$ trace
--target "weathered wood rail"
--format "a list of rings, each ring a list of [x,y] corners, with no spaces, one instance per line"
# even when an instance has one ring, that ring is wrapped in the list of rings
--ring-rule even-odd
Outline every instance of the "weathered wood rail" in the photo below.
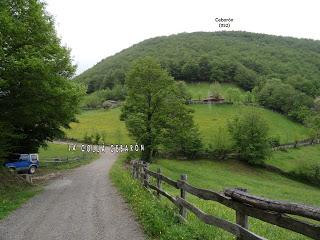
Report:
[[[140,161],[131,160],[132,176],[140,180],[146,188],[154,190],[159,198],[163,195],[179,208],[179,213],[182,219],[186,218],[188,210],[194,214],[202,221],[207,224],[221,228],[230,233],[236,236],[238,240],[261,240],[266,238],[257,235],[249,230],[248,218],[249,216],[260,220],[292,231],[314,239],[320,240],[320,222],[320,208],[313,207],[295,203],[291,203],[283,201],[277,201],[251,195],[244,189],[227,189],[222,193],[212,191],[195,187],[187,183],[187,175],[181,175],[180,179],[176,181],[167,177],[162,174],[160,169],[155,172],[148,169],[148,164]],[[214,201],[234,210],[236,215],[236,224],[205,213],[186,200],[186,193],[194,195],[201,199],[206,200]],[[162,182],[180,190],[180,196],[175,197],[171,195],[162,188]],[[156,187],[150,183],[150,176],[156,179]]]
[[[302,147],[315,145],[320,144],[320,139],[316,139],[308,138],[310,139],[306,139],[298,141],[297,141],[290,143],[280,144],[279,146],[273,147],[273,149],[274,151],[286,149]]]

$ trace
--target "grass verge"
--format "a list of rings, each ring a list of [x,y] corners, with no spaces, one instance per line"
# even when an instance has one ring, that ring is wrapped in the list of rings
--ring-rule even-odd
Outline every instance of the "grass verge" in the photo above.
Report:
[[[1,179],[0,186],[0,220],[6,217],[11,212],[19,207],[25,202],[32,197],[41,191],[43,189],[40,187],[32,186],[22,181],[17,179],[4,168],[0,167],[0,181]]]
[[[54,172],[59,171],[64,171],[78,167],[82,165],[87,164],[98,158],[99,156],[98,154],[90,153],[86,153],[83,155],[80,151],[70,152],[68,149],[68,145],[64,144],[59,144],[49,143],[46,149],[42,148],[39,150],[40,166],[35,175],[43,175]],[[0,167],[0,220],[7,216],[13,211],[18,208],[24,203],[38,193],[42,191],[42,186],[33,186],[26,183],[13,175],[14,174],[9,173],[7,169]],[[81,160],[73,161],[75,162],[57,163],[53,163],[48,165],[44,165],[41,162],[42,159],[49,158],[72,158],[78,156],[84,156]]]

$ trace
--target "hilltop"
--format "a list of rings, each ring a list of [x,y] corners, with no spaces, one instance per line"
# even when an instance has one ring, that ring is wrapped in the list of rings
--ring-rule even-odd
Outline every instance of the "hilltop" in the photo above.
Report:
[[[319,95],[320,83],[319,79],[320,73],[320,41],[277,36],[244,32],[206,32],[184,33],[148,39],[132,46],[102,60],[93,67],[76,77],[74,80],[88,84],[88,93],[103,88],[112,88],[117,84],[123,84],[127,70],[135,59],[148,55],[157,58],[161,65],[167,69],[175,79],[190,81],[207,81],[232,82],[247,90],[252,89],[261,79],[278,78],[313,96]],[[302,82],[307,86],[313,85],[312,91],[300,86]]]

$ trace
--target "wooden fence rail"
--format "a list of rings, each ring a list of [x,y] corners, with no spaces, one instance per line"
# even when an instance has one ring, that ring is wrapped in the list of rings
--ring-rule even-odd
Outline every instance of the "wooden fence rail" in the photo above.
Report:
[[[146,188],[149,188],[155,191],[158,197],[163,196],[167,198],[179,208],[179,212],[182,219],[186,218],[188,210],[194,214],[202,221],[207,224],[221,228],[236,236],[238,240],[259,240],[266,239],[249,231],[248,218],[249,216],[263,221],[295,232],[314,239],[320,240],[320,224],[315,221],[320,221],[320,208],[313,207],[300,204],[272,200],[248,194],[245,189],[227,189],[222,193],[212,191],[195,187],[187,183],[187,175],[181,175],[180,179],[176,181],[164,176],[159,168],[156,173],[148,169],[148,164],[137,160],[131,161],[132,172],[132,176],[140,180]],[[217,202],[227,207],[235,210],[236,214],[236,224],[205,213],[186,200],[186,193],[194,195],[201,199],[213,201]],[[173,187],[180,190],[180,196],[172,196],[162,188],[162,181]],[[152,185],[149,180],[149,176],[156,179],[156,186]],[[299,219],[293,216],[299,216]]]

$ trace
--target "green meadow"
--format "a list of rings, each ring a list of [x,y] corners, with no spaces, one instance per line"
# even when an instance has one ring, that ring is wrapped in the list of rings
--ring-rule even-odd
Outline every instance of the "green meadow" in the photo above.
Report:
[[[273,165],[283,170],[288,172],[293,171],[304,166],[309,165],[317,164],[320,165],[320,145],[316,145],[312,146],[302,147],[294,149],[289,149],[285,151],[278,151],[274,152],[271,158],[267,160],[267,164]]]
[[[233,84],[222,84],[216,83],[218,84],[212,83],[199,82],[197,83],[190,83],[186,85],[188,91],[193,99],[199,99],[208,97],[213,94],[212,93],[216,92],[225,97],[226,94],[229,89],[238,89],[239,94],[242,96],[245,92],[241,89],[237,87]]]
[[[191,105],[191,108],[194,109],[194,119],[200,130],[201,136],[205,143],[215,143],[217,138],[223,139],[226,143],[230,142],[227,126],[228,121],[232,120],[235,116],[240,115],[246,112],[253,111],[259,112],[262,118],[268,123],[270,131],[269,132],[270,137],[274,137],[279,138],[281,143],[292,142],[296,140],[304,139],[308,137],[308,129],[300,124],[293,122],[281,114],[259,107],[240,105],[215,105],[204,104],[200,105]]]
[[[104,144],[113,144],[115,143],[128,144],[133,142],[130,139],[126,128],[124,122],[120,121],[120,108],[114,108],[107,110],[102,109],[96,110],[84,111],[77,117],[79,122],[71,124],[71,129],[66,129],[65,132],[67,138],[75,139],[81,141],[83,141],[86,134],[89,135],[98,133],[104,136]]]
[[[238,114],[241,114],[247,111],[255,111],[259,112],[269,125],[270,129],[270,136],[279,138],[281,143],[292,142],[296,140],[303,139],[308,137],[308,129],[299,124],[293,122],[282,115],[260,107],[256,107],[241,105],[191,105],[190,106],[194,111],[194,119],[199,128],[202,139],[206,145],[210,143],[214,146],[219,138],[223,140],[227,146],[231,144],[229,135],[227,129],[227,123]],[[67,138],[83,141],[86,134],[92,134],[99,133],[105,136],[105,144],[119,143],[124,144],[132,143],[132,141],[128,135],[124,122],[119,120],[120,112],[120,107],[108,110],[101,109],[97,110],[83,111],[78,117],[79,123],[71,123],[71,129],[66,129],[65,132]]]

